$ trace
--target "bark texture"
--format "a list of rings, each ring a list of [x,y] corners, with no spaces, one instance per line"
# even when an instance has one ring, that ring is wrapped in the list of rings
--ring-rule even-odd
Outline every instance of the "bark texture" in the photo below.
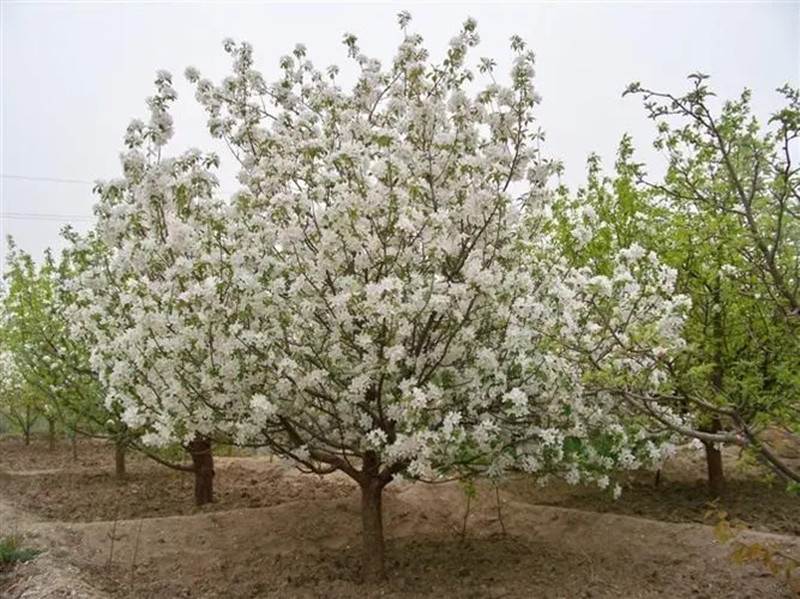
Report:
[[[213,502],[213,481],[215,473],[214,469],[212,449],[210,440],[204,437],[198,435],[193,441],[188,444],[187,449],[191,456],[193,464],[193,470],[195,478],[195,502],[197,506],[201,506]]]

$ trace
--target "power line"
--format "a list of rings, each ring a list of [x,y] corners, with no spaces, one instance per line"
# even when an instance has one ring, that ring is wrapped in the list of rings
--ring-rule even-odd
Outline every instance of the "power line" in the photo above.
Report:
[[[11,220],[47,221],[66,222],[90,222],[94,220],[93,218],[85,215],[78,215],[47,213],[15,212],[0,212],[0,219]],[[67,184],[95,185],[95,182],[86,180],[51,177],[43,177],[0,173],[0,178],[6,179]]]
[[[93,218],[85,215],[54,214],[50,213],[37,213],[15,212],[1,212],[0,218],[4,219],[19,220],[59,221],[64,222],[78,221],[85,222],[90,222],[94,220]]]
[[[95,182],[86,180],[72,179],[49,177],[41,177],[21,175],[5,174],[0,174],[0,178],[7,179],[49,182],[59,183],[78,184],[95,185]]]
[[[7,179],[28,181],[58,183],[67,184],[96,185],[98,181],[92,181],[76,179],[71,179],[51,177],[39,177],[22,175],[4,174],[0,173],[0,178]],[[26,216],[8,216],[7,218],[20,218],[36,217],[31,213],[18,213]],[[225,195],[232,195],[232,192],[217,189],[217,191]],[[42,215],[45,216],[51,216],[59,218],[66,215]],[[88,219],[88,217],[82,216],[76,216],[77,219]],[[4,213],[8,215],[13,213]]]

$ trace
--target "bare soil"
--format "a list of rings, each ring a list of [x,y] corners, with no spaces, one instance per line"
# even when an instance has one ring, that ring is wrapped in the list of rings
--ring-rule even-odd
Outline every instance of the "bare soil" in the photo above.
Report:
[[[561,480],[552,481],[545,487],[541,487],[529,478],[515,477],[503,487],[517,499],[531,503],[634,516],[669,522],[686,522],[709,523],[713,518],[705,475],[705,459],[703,451],[686,448],[680,451],[676,457],[665,464],[657,481],[656,472],[635,472],[622,478],[623,494],[615,501],[608,491],[601,490],[595,486],[569,485]],[[785,486],[760,467],[743,465],[737,461],[738,451],[729,447],[724,452],[726,468],[726,495],[713,505],[718,509],[727,511],[729,517],[742,521],[754,530],[787,534],[795,536],[800,535],[800,497],[785,493]]]
[[[177,515],[186,515],[231,509],[265,507],[292,500],[340,497],[349,495],[353,488],[346,482],[329,480],[323,483],[319,477],[312,477],[297,484],[282,483],[279,494],[275,492],[276,485],[282,478],[282,470],[277,459],[216,457],[215,502],[198,509],[193,503],[194,480],[192,474],[167,468],[137,453],[129,453],[127,475],[121,480],[115,476],[113,450],[102,442],[82,442],[77,462],[72,461],[71,450],[65,446],[50,454],[45,441],[35,441],[30,448],[15,440],[11,439],[0,443],[0,495],[15,505],[48,520],[76,522],[107,521]],[[48,455],[52,455],[52,463],[47,460]]]
[[[23,533],[26,545],[46,550],[40,558],[0,574],[0,596],[31,599],[42,597],[130,598],[295,597],[471,597],[480,598],[545,597],[640,598],[671,597],[791,597],[787,584],[766,574],[756,565],[735,565],[702,520],[707,507],[699,454],[685,454],[665,469],[658,489],[651,473],[634,476],[617,502],[601,491],[556,483],[543,489],[520,477],[501,488],[499,510],[493,489],[482,485],[467,514],[467,499],[457,484],[429,485],[391,484],[384,497],[388,581],[378,586],[359,581],[360,542],[359,495],[347,477],[304,475],[268,457],[217,458],[216,502],[200,510],[192,505],[192,475],[167,470],[141,457],[130,458],[127,480],[117,481],[113,475],[113,449],[100,443],[80,442],[78,463],[72,461],[68,444],[63,442],[52,455],[42,440],[25,448],[18,440],[0,439],[0,535]],[[800,501],[765,483],[761,471],[735,471],[730,462],[728,510],[754,526],[747,538],[780,545],[786,551],[800,556]]]

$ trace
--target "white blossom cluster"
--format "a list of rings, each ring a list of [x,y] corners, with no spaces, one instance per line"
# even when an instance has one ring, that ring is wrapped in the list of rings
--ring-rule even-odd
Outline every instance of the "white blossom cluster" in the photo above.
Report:
[[[439,66],[431,66],[420,37],[408,32],[389,66],[363,55],[352,35],[344,40],[360,71],[358,83],[347,93],[338,87],[335,68],[317,70],[301,46],[281,61],[284,77],[271,85],[254,69],[251,46],[226,40],[234,74],[216,85],[191,68],[186,73],[208,115],[209,132],[227,141],[240,165],[241,190],[227,203],[216,198],[215,157],[192,151],[173,159],[160,154],[173,129],[167,108],[176,97],[168,74],[159,72],[149,123],[133,122],[128,132],[123,179],[102,186],[96,237],[104,246],[87,265],[73,315],[75,328],[96,338],[92,360],[108,390],[108,403],[122,406],[127,424],[148,429],[148,443],[185,441],[195,434],[223,435],[243,444],[261,444],[307,464],[320,461],[357,470],[368,453],[388,475],[428,478],[463,468],[499,475],[511,468],[609,485],[607,471],[660,460],[666,450],[637,423],[614,389],[654,389],[661,383],[660,358],[679,347],[683,298],[671,296],[675,275],[636,245],[618,252],[612,277],[568,266],[547,226],[551,199],[545,183],[553,167],[539,156],[534,110],[540,98],[533,86],[533,56],[518,38],[511,40],[515,58],[508,87],[491,80],[481,91],[467,93],[480,79],[467,65],[468,51],[479,42],[474,22],[468,21]],[[480,61],[480,75],[492,70],[491,61]]]
[[[0,381],[2,382],[3,396],[4,401],[10,396],[21,393],[24,385],[24,380],[15,361],[12,353],[6,350],[0,351]]]

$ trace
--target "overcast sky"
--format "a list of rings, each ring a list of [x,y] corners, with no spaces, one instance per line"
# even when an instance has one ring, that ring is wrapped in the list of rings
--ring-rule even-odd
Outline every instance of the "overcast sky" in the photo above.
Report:
[[[562,3],[319,3],[15,2],[1,0],[0,31],[2,38],[1,173],[0,210],[5,261],[5,235],[12,234],[20,246],[38,257],[46,246],[60,248],[59,229],[69,221],[82,231],[91,225],[92,181],[118,176],[122,136],[130,119],[146,116],[145,97],[151,94],[155,70],[172,70],[181,96],[175,111],[177,134],[173,148],[178,151],[191,146],[215,150],[204,130],[204,119],[182,75],[189,64],[216,80],[229,73],[220,42],[227,37],[252,42],[260,68],[269,81],[277,76],[277,61],[300,41],[307,45],[310,58],[320,67],[347,61],[341,41],[344,32],[355,32],[365,53],[388,61],[401,38],[394,15],[401,9],[411,10],[414,26],[436,58],[467,16],[477,18],[482,43],[475,55],[493,57],[504,67],[509,60],[508,37],[517,32],[537,54],[537,86],[544,99],[539,119],[547,134],[546,155],[564,160],[569,184],[582,181],[586,156],[595,150],[610,164],[620,135],[631,132],[644,161],[656,168],[657,160],[650,148],[654,132],[637,97],[620,98],[627,84],[637,79],[648,87],[677,92],[687,89],[686,75],[697,70],[712,75],[711,86],[723,97],[733,97],[745,87],[752,88],[756,113],[765,117],[777,107],[775,88],[787,82],[800,86],[800,3],[601,2]],[[223,181],[223,191],[231,191],[233,182]]]

